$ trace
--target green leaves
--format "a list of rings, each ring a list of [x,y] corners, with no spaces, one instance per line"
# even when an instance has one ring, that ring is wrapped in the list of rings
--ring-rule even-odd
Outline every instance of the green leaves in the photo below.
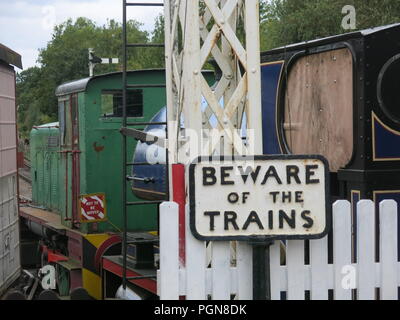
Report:
[[[266,50],[281,46],[315,39],[358,30],[399,22],[400,14],[400,2],[391,0],[268,0],[262,0],[260,8],[261,10],[261,29],[262,49]],[[344,16],[342,13],[342,8],[347,5],[351,5],[355,7],[356,11],[356,30],[344,30],[342,27],[342,20]]]
[[[96,55],[103,58],[120,58],[120,65],[96,65],[95,74],[99,74],[118,71],[122,71],[122,24],[114,20],[109,20],[104,26],[99,26],[89,19],[81,17],[74,21],[70,19],[54,28],[52,39],[45,48],[40,49],[38,61],[40,67],[30,68],[18,74],[17,91],[19,122],[19,128],[23,136],[27,137],[33,125],[39,125],[49,121],[57,121],[57,100],[55,96],[55,89],[61,84],[68,81],[89,77],[88,58],[88,48],[94,48]],[[142,49],[129,49],[128,69],[133,70],[138,69],[163,67],[164,61],[163,48]],[[164,20],[161,16],[156,19],[155,28],[152,34],[142,30],[142,24],[133,20],[127,21],[128,43],[146,43],[153,42],[164,43]]]

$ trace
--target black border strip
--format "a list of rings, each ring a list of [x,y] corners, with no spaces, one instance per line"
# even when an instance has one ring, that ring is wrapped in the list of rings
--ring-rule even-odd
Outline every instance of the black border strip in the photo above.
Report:
[[[322,155],[275,155],[277,156],[231,157],[227,157],[223,156],[219,157],[200,157],[189,165],[189,187],[190,217],[190,230],[195,238],[202,241],[260,241],[283,240],[315,240],[324,238],[330,232],[332,224],[332,206],[330,196],[330,174],[328,161]],[[256,235],[252,236],[233,236],[221,237],[217,236],[211,237],[200,235],[196,229],[195,218],[195,171],[196,165],[203,162],[224,161],[239,160],[246,161],[257,160],[255,161],[282,160],[319,160],[325,165],[325,195],[326,217],[326,227],[322,234],[308,235],[288,235],[260,236]]]

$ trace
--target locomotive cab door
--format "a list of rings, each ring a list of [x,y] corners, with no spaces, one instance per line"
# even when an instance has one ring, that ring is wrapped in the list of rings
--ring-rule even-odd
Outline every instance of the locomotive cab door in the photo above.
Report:
[[[67,222],[67,225],[72,227],[79,222],[78,204],[80,188],[80,181],[79,156],[80,152],[79,147],[79,124],[78,101],[77,93],[72,95],[59,99],[59,112],[61,139],[61,158],[62,168],[61,173],[62,177],[60,180],[64,187],[60,190],[64,190],[62,199],[63,205],[63,220]]]

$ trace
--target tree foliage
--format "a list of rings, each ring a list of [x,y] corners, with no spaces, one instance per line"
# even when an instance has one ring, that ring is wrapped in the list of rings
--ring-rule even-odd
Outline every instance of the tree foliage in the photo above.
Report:
[[[91,20],[84,18],[79,18],[75,21],[69,20],[55,27],[51,41],[40,51],[38,60],[39,66],[27,69],[20,73],[17,78],[17,88],[19,123],[20,132],[24,137],[28,136],[33,125],[39,125],[46,122],[57,120],[57,102],[55,94],[56,87],[65,82],[88,77],[89,73],[88,60],[88,49],[93,48],[97,57],[112,58],[118,57],[122,62],[122,24],[110,19],[106,25],[98,26]],[[163,50],[158,48],[149,49],[128,49],[128,69],[156,68],[164,65]],[[128,43],[141,43],[156,42],[163,43],[164,33],[164,26],[162,17],[157,17],[155,28],[152,33],[141,30],[142,25],[138,22],[133,20],[128,21],[127,26]],[[116,65],[96,65],[95,74],[99,74],[121,70],[121,64]]]
[[[261,26],[262,49],[265,50],[276,47],[343,33],[363,29],[400,22],[400,0],[268,0],[270,1],[263,0],[261,7]],[[342,21],[345,16],[342,12],[343,7],[347,5],[353,5],[356,11],[356,30],[345,30],[342,26]]]
[[[99,26],[89,19],[79,17],[75,22],[71,19],[55,27],[52,38],[45,48],[41,49],[38,61],[40,66],[28,69],[20,73],[17,78],[17,90],[20,130],[23,136],[27,137],[32,126],[57,120],[57,103],[54,93],[57,86],[67,81],[87,77],[89,73],[88,66],[88,48],[94,48],[96,55],[100,57],[118,57],[122,61],[122,24],[110,19],[106,25]],[[260,18],[261,45],[262,51],[285,45],[351,31],[343,29],[342,22],[344,15],[341,9],[346,5],[353,5],[356,10],[356,29],[363,29],[398,22],[400,18],[400,0],[260,0],[261,20]],[[128,49],[128,69],[154,68],[162,67],[164,63],[164,51],[159,48]],[[164,43],[164,19],[162,15],[156,18],[154,32],[143,31],[140,23],[133,20],[129,21],[127,26],[129,43]],[[121,70],[121,65],[98,65],[95,70],[96,74]]]

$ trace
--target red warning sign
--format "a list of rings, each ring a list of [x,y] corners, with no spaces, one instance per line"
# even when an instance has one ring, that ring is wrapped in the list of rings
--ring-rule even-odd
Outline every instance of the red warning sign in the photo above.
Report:
[[[80,200],[79,209],[81,218],[81,222],[85,223],[105,221],[106,219],[106,199],[104,193],[97,193],[99,194],[81,195]]]

